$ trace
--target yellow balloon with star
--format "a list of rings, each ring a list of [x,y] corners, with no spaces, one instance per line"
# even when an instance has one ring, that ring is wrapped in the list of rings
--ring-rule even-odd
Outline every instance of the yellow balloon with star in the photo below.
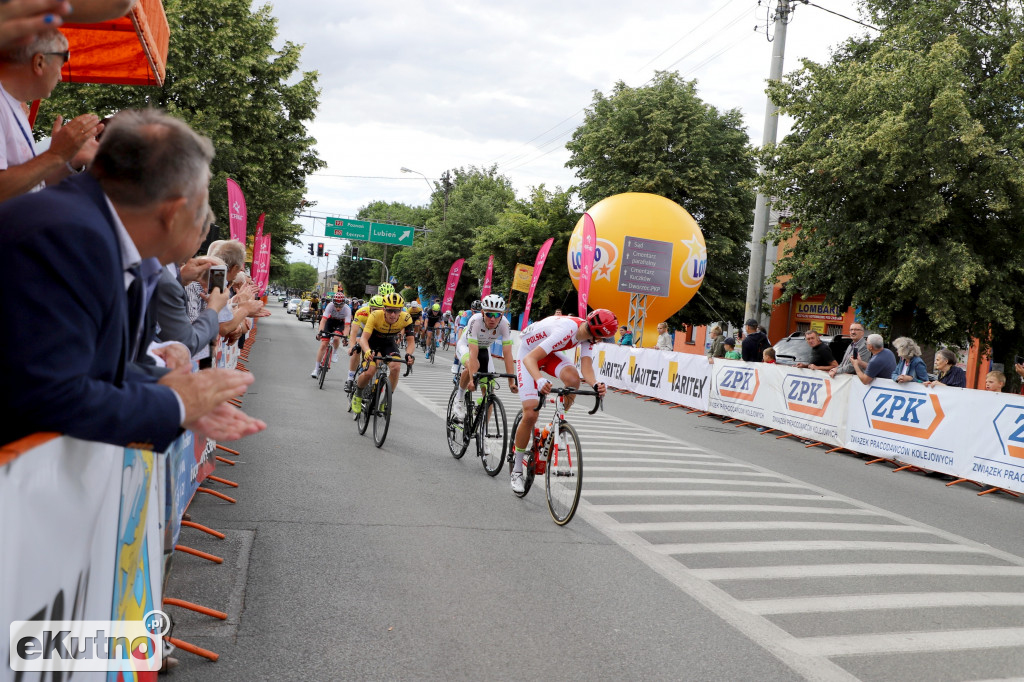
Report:
[[[588,303],[591,308],[606,308],[615,313],[622,325],[627,324],[631,296],[646,296],[646,312],[642,346],[653,347],[657,339],[657,324],[667,319],[687,304],[697,292],[704,278],[707,266],[707,251],[702,232],[693,217],[678,204],[664,197],[646,193],[623,193],[603,199],[587,211],[595,223],[597,242]],[[569,274],[578,290],[582,247],[583,217],[570,238],[567,255]]]

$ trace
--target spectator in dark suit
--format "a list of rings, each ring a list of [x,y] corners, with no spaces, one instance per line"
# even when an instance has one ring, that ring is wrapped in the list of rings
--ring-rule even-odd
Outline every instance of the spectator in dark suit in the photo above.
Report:
[[[0,372],[5,384],[0,396],[0,444],[40,431],[58,432],[86,440],[166,449],[184,426],[216,439],[229,440],[260,431],[266,426],[224,402],[242,392],[252,380],[246,373],[221,370],[192,373],[179,366],[158,381],[135,370],[129,359],[131,340],[146,299],[135,292],[141,260],[153,257],[163,262],[181,261],[192,251],[206,214],[212,145],[181,122],[157,111],[127,111],[117,114],[105,133],[91,168],[55,187],[0,203],[0,269],[7,277],[0,312],[6,320],[18,320],[0,335]]]

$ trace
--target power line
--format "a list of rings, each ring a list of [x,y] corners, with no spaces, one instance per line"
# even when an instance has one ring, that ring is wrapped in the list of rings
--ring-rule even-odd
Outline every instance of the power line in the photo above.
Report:
[[[826,8],[809,1],[810,0],[797,0],[803,4],[814,7],[839,17],[877,31],[882,31],[879,28],[861,21]]]
[[[637,69],[637,71],[641,71],[673,48],[698,29],[732,4],[736,0],[730,0],[728,2],[694,27],[665,49],[653,58]]]

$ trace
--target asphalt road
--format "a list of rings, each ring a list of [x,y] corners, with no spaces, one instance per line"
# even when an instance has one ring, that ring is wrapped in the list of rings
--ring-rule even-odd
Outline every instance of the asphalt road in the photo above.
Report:
[[[334,370],[321,391],[309,377],[315,346],[311,327],[277,309],[262,324],[248,364],[256,378],[243,409],[269,422],[268,431],[238,443],[238,466],[220,466],[216,474],[238,482],[235,506],[203,495],[190,508],[194,520],[228,533],[222,541],[185,528],[181,543],[224,557],[222,566],[176,554],[166,594],[228,612],[224,622],[171,607],[177,637],[221,654],[216,664],[182,653],[172,678],[193,680],[390,679],[979,680],[1024,677],[1024,506],[1006,496],[977,497],[971,489],[841,455],[624,396],[609,397],[605,412],[592,417],[570,411],[584,447],[584,500],[574,521],[560,529],[550,520],[539,485],[523,501],[511,495],[506,472],[489,479],[472,453],[457,461],[448,454],[441,415],[450,391],[449,353],[432,366],[420,361],[400,387],[388,439],[381,450],[358,432],[345,411],[342,370]],[[510,422],[517,402],[504,391]]]

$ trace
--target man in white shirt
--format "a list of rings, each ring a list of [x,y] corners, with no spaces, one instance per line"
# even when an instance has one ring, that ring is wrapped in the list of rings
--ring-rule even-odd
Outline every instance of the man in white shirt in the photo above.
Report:
[[[63,125],[59,115],[53,126],[50,148],[37,155],[25,107],[26,102],[48,98],[61,77],[61,68],[69,57],[67,39],[55,28],[42,33],[28,45],[0,51],[0,202],[59,182],[72,173],[81,172],[94,156],[97,146],[96,137],[102,130],[99,117],[93,114],[82,115]]]

